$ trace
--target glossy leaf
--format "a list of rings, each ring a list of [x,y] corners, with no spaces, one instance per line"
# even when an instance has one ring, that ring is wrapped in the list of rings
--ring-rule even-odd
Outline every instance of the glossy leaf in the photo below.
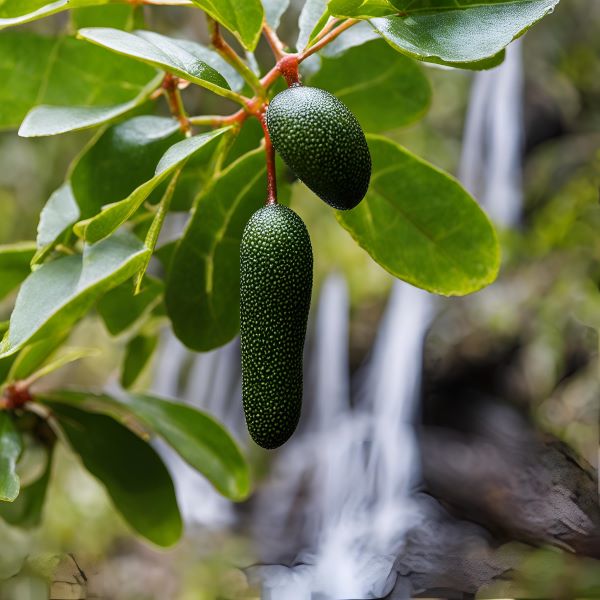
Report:
[[[60,332],[60,334],[29,344],[25,347],[15,356],[7,375],[7,381],[13,381],[22,380],[28,378],[46,362],[63,342],[67,336],[67,332]],[[13,357],[8,357],[7,360]]]
[[[188,405],[146,395],[128,395],[124,401],[131,410],[161,436],[193,467],[205,476],[224,495],[234,500],[242,500],[249,494],[250,478],[248,466],[237,445],[222,425],[210,416]]]
[[[323,58],[321,69],[307,82],[311,85],[330,91],[354,113],[364,130],[375,133],[406,125],[422,117],[429,106],[431,92],[429,84],[418,65],[412,60],[397,53],[382,41],[374,41],[359,47],[351,48],[338,58]],[[382,65],[375,70],[372,65]]]
[[[20,242],[18,243],[0,246],[0,299],[3,298],[21,283],[29,274],[31,270],[30,263],[35,253],[35,244],[32,242]]]
[[[31,261],[33,265],[40,263],[68,231],[80,216],[80,210],[72,191],[71,185],[67,182],[55,191],[50,197],[42,209],[38,225],[36,244],[37,250]]]
[[[390,0],[404,16],[378,18],[371,21],[376,30],[397,50],[420,60],[464,68],[490,68],[502,61],[504,48],[513,40],[554,9],[560,0],[520,0],[485,2],[475,2],[460,0],[456,2],[412,2],[408,0]]]
[[[265,13],[265,19],[270,26],[275,30],[279,27],[280,21],[282,16],[288,8],[291,0],[262,0]]]
[[[160,302],[163,290],[163,283],[154,277],[146,276],[139,293],[134,296],[134,288],[131,281],[127,281],[107,292],[98,302],[97,309],[111,335],[115,336],[129,329],[150,312]]]
[[[178,122],[174,118],[143,115],[135,117],[113,126],[94,138],[77,159],[70,175],[70,181],[73,193],[81,212],[81,217],[86,218],[96,215],[103,206],[125,199],[139,186],[153,177],[160,158],[172,145],[183,138]]]
[[[20,487],[20,479],[16,472],[16,463],[22,451],[22,442],[21,437],[15,426],[11,417],[6,411],[0,411],[0,501],[11,502],[18,496]]]
[[[398,11],[393,5],[391,0],[329,0],[328,7],[329,11],[333,16],[341,18],[349,18],[368,19],[374,17],[379,17],[396,14]]]
[[[260,37],[264,15],[263,7],[260,0],[193,0],[193,2],[201,8],[211,17],[231,31],[245,48],[251,51],[255,49]]]
[[[442,295],[464,295],[478,290],[495,280],[499,268],[500,254],[497,238],[492,224],[471,196],[453,178],[418,158],[390,140],[369,134],[368,138],[373,164],[370,188],[364,200],[353,211],[337,211],[338,220],[375,261],[395,276],[423,289]]]
[[[229,89],[229,85],[223,76],[203,60],[203,56],[193,51],[196,45],[182,44],[177,40],[148,31],[136,31],[131,33],[111,28],[85,28],[78,31],[79,37],[118,53],[126,55],[171,73],[210,90],[216,93]]]
[[[36,527],[40,524],[44,503],[52,469],[52,464],[53,452],[50,450],[44,470],[41,476],[35,481],[26,487],[22,487],[18,496],[12,503],[4,503],[0,504],[0,517],[9,524],[23,528],[32,528]]]
[[[129,102],[139,96],[156,75],[156,71],[150,67],[79,40],[68,37],[46,37],[27,31],[7,31],[0,34],[0,74],[3,84],[0,88],[0,129],[17,127],[31,108],[37,104],[85,106],[107,106]]]
[[[266,185],[264,150],[258,149],[243,156],[222,172],[200,197],[182,238],[171,261],[165,299],[175,334],[188,347],[198,351],[206,351],[217,347],[232,339],[239,331],[239,247],[244,226],[254,211],[258,209],[264,200]]]
[[[39,105],[30,110],[25,117],[18,132],[21,137],[34,137],[54,135],[86,129],[114,121],[132,111],[145,102],[153,91],[159,86],[163,75],[158,75],[145,86],[136,97],[125,103],[107,106],[61,106]]]
[[[323,25],[328,17],[327,4],[327,0],[306,0],[299,17],[299,34],[296,46],[300,50],[304,49],[320,28],[319,25]]]
[[[132,276],[144,260],[147,252],[138,239],[128,235],[116,235],[106,240],[84,248],[83,255],[66,256],[44,264],[30,275],[21,286],[10,321],[10,326],[0,346],[0,358],[15,353],[28,343],[57,335],[67,329],[84,314],[103,293]]]
[[[115,507],[136,532],[160,546],[169,546],[177,542],[182,532],[182,523],[171,478],[161,459],[153,448],[130,430],[108,415],[87,412],[73,406],[54,402],[49,404],[54,416],[58,421],[71,447],[80,457],[85,468],[103,484]]]
[[[70,12],[70,24],[73,30],[77,30],[86,27],[112,27],[130,31],[136,28],[143,27],[143,5],[127,3],[118,4],[116,3],[109,3],[111,4],[88,6],[72,9]]]
[[[133,215],[154,190],[189,158],[198,152],[205,151],[208,157],[216,147],[215,141],[230,128],[222,128],[182,140],[167,150],[158,163],[153,176],[133,190],[125,199],[105,206],[96,216],[76,224],[74,230],[79,236],[92,243],[104,238],[112,233]]]
[[[121,385],[127,389],[133,386],[146,369],[151,360],[158,343],[158,336],[154,334],[139,334],[130,340],[126,346],[121,375]]]
[[[149,253],[146,262],[142,265],[135,278],[135,294],[139,293],[145,273],[149,266],[150,260],[155,248],[165,219],[170,207],[174,192],[178,183],[179,177],[181,173],[181,167],[174,172],[170,180],[157,208],[144,240],[144,244]]]
[[[233,500],[242,500],[249,494],[250,480],[249,467],[237,444],[224,427],[211,416],[189,405],[154,396],[134,394],[125,394],[120,400],[103,394],[94,394],[85,391],[63,390],[38,398],[43,402],[53,402],[59,400],[81,408],[98,411],[123,418],[123,411],[136,417],[146,426],[160,436],[194,468],[204,475],[215,487],[221,493]]]
[[[25,23],[48,16],[55,13],[68,8],[69,0],[57,0],[49,2],[46,0],[5,0],[0,6],[0,29]]]

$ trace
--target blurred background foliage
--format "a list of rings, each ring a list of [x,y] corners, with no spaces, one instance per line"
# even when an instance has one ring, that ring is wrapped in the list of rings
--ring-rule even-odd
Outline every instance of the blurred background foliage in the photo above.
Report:
[[[535,420],[537,427],[564,440],[592,464],[598,463],[598,328],[600,324],[600,206],[600,4],[594,0],[565,0],[552,15],[527,33],[523,46],[525,82],[524,214],[519,229],[503,233],[504,264],[498,283],[468,298],[445,301],[426,342],[424,413],[433,410],[426,392],[453,372],[466,380],[483,375],[494,392]],[[58,455],[41,527],[31,532],[17,531],[0,521],[0,577],[9,577],[20,571],[24,556],[54,556],[73,552],[88,577],[95,581],[98,597],[128,600],[151,598],[192,600],[251,597],[257,593],[245,589],[242,575],[228,565],[252,561],[252,550],[245,539],[191,530],[176,549],[158,552],[135,539],[111,507],[101,487],[62,449]],[[19,139],[14,132],[0,132],[0,243],[34,239],[39,212],[52,191],[60,185],[69,164],[90,134],[82,133],[39,139]],[[355,245],[323,202],[315,202],[306,188],[294,186],[292,204],[307,222],[315,250],[317,285],[330,271],[342,271],[348,280],[352,296],[351,349],[352,367],[357,368],[368,352],[393,279]],[[433,89],[432,105],[426,119],[387,135],[438,166],[456,174],[472,73],[424,66]],[[600,587],[597,562],[575,558],[557,550],[541,550],[522,564],[516,579],[524,597],[558,598],[591,597]],[[116,377],[124,342],[111,340],[98,319],[89,319],[72,332],[75,346],[92,337],[104,353],[64,369],[44,385],[83,383],[100,386]],[[159,32],[208,42],[200,10],[164,8],[145,9],[146,26]],[[0,591],[0,598],[8,600],[46,597],[43,576],[49,557],[41,566],[32,561]],[[198,88],[183,93],[190,115],[202,104],[203,112],[230,112],[228,103]],[[96,16],[93,11],[114,11],[110,18],[132,19],[130,8],[119,6],[77,10],[77,26]],[[294,40],[299,6],[288,11],[279,33],[284,40]],[[62,14],[25,27],[45,33],[65,26],[67,17]],[[256,54],[261,65],[270,65],[270,53],[262,40]],[[13,297],[0,305],[0,320],[8,318]],[[507,590],[486,590],[483,597],[506,597]]]

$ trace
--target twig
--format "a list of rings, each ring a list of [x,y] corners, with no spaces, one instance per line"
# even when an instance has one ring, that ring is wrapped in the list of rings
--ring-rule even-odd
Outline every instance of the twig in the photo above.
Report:
[[[301,62],[331,42],[346,30],[360,22],[358,19],[347,19],[330,31],[315,43],[298,56],[298,61]]]
[[[217,52],[232,66],[239,72],[258,96],[262,97],[265,93],[258,77],[225,40],[221,34],[218,22],[210,17],[207,17],[208,26],[211,34],[211,42]]]
[[[339,22],[339,19],[331,16],[323,28],[308,45],[309,47],[313,45],[317,42],[332,29],[335,24]]]
[[[178,119],[182,131],[187,137],[191,136],[191,125],[186,113],[178,86],[178,78],[166,72],[162,86],[166,94],[170,110],[173,116]]]
[[[274,30],[265,22],[263,26],[263,32],[276,60],[277,61],[281,60],[286,54],[284,45]]]

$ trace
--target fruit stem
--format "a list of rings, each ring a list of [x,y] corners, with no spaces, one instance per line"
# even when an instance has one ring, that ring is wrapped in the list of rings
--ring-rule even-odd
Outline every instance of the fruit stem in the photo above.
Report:
[[[178,86],[179,82],[178,78],[166,72],[162,83],[162,87],[165,92],[171,113],[179,121],[181,130],[185,135],[186,137],[190,137],[192,133],[191,129],[191,125],[186,113]]]
[[[238,71],[253,90],[257,96],[264,97],[265,91],[258,77],[226,41],[221,34],[219,23],[207,15],[207,21],[211,37],[211,42],[217,52],[232,66]]]
[[[278,69],[281,74],[286,80],[288,87],[300,84],[300,79],[298,67],[299,65],[299,59],[297,54],[291,54],[285,56],[278,61],[277,66]]]
[[[347,19],[326,34],[303,52],[298,55],[298,62],[301,62],[325,46],[330,43],[342,33],[349,28],[360,22],[358,19]]]
[[[280,60],[287,54],[285,51],[285,47],[283,43],[280,39],[275,31],[265,22],[263,25],[263,32],[266,39],[272,51],[276,61]]]
[[[266,161],[267,173],[267,196],[265,204],[268,205],[272,205],[277,204],[277,188],[276,175],[275,152],[270,137],[267,126],[264,111],[260,119],[263,130],[265,142]]]

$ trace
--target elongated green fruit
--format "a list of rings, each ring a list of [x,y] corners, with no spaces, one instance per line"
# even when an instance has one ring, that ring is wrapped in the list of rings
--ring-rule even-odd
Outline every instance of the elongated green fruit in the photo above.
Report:
[[[296,176],[323,200],[336,209],[345,210],[353,208],[362,200],[368,189],[371,172],[371,158],[364,134],[357,120],[345,105],[330,93],[320,89],[298,85],[290,87],[275,96],[266,110],[266,122],[273,146]]]
[[[302,358],[312,287],[313,256],[309,235],[301,218],[292,210],[284,206],[275,204],[263,207],[254,214],[246,225],[241,242],[241,306],[242,390],[244,411],[249,432],[257,444],[268,449],[280,446],[293,434],[300,416],[302,399]]]

